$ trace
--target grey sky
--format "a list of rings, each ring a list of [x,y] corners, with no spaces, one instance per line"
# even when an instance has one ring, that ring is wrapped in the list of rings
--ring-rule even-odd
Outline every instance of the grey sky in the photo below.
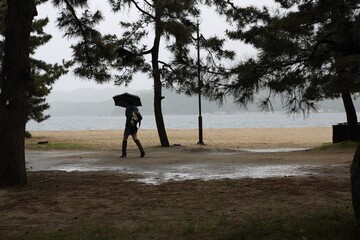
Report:
[[[45,31],[53,35],[52,41],[38,49],[36,56],[37,57],[52,63],[59,62],[63,59],[70,59],[72,54],[69,47],[71,44],[71,40],[63,38],[62,34],[55,25],[55,21],[57,16],[57,11],[48,3],[38,7],[39,18],[49,17],[50,22]],[[70,73],[57,81],[53,87],[53,91],[63,90],[68,91],[80,88],[104,88],[115,87],[113,83],[104,84],[100,85],[91,80],[78,79]],[[203,11],[201,16],[202,20],[200,31],[205,37],[216,34],[222,34],[226,25],[224,20],[213,13],[211,9],[205,8]],[[121,30],[118,26],[119,18],[120,14],[114,15],[109,8],[107,1],[101,0],[96,1],[90,1],[92,9],[99,9],[103,11],[105,17],[105,21],[100,28],[103,33],[121,34]],[[137,90],[148,89],[152,89],[152,79],[147,79],[147,76],[140,74],[134,77],[134,81],[129,86],[129,88]],[[236,48],[237,53],[240,47],[242,53],[238,54],[238,58],[244,58],[251,55],[255,52],[251,47],[240,44],[236,46],[232,43],[229,43],[231,48]],[[262,6],[264,5],[273,6],[274,2],[271,0],[260,0],[256,1],[252,0],[239,0],[238,2],[242,5],[253,5]],[[135,15],[136,12],[121,15],[127,18]]]

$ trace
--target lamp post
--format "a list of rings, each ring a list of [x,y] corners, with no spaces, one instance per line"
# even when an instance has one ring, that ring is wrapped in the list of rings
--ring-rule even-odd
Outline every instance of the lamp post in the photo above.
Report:
[[[196,18],[197,30],[197,68],[198,86],[198,97],[199,111],[198,122],[199,136],[199,140],[197,144],[202,145],[204,144],[203,139],[203,128],[202,124],[201,105],[201,90],[202,86],[201,75],[200,56],[200,39],[199,26],[201,22],[201,18],[199,17]]]

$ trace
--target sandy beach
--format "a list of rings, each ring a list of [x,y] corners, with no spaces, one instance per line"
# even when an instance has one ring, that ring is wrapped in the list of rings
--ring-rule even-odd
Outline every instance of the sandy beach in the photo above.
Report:
[[[230,149],[239,148],[266,148],[315,147],[323,144],[332,142],[332,129],[329,127],[320,127],[316,128],[260,128],[244,129],[240,128],[234,129],[204,129],[203,134],[205,146],[200,146],[206,148]],[[51,143],[61,142],[71,144],[81,144],[83,147],[96,150],[120,150],[123,130],[115,131],[87,130],[89,131],[36,131],[30,132],[34,138],[27,140],[27,147],[35,147],[37,142],[44,141]],[[189,147],[199,147],[196,143],[198,142],[198,129],[167,129],[168,138],[172,147],[174,144]],[[159,138],[156,130],[139,129],[138,137],[146,147],[156,147],[160,145]],[[130,140],[129,148],[134,148],[135,144]]]

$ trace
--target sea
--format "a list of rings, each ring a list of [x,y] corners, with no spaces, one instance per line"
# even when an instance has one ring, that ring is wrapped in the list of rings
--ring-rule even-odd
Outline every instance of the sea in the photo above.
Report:
[[[297,114],[290,115],[286,113],[261,113],[246,112],[231,115],[219,114],[206,114],[202,115],[203,129],[233,128],[291,128],[314,127],[330,127],[337,124],[346,122],[346,115],[344,112],[330,113],[310,113],[309,115]],[[103,116],[85,117],[74,116],[70,117],[52,117],[40,123],[30,120],[25,128],[29,131],[56,131],[79,130],[118,130],[124,128],[125,117],[121,116]],[[169,129],[194,129],[198,128],[198,115],[164,115],[165,128]],[[144,116],[141,124],[141,129],[156,129],[155,117],[151,115]]]

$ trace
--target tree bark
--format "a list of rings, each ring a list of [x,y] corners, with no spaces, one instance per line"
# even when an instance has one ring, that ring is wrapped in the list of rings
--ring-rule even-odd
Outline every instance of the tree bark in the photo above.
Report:
[[[358,141],[359,140],[359,136],[358,123],[356,111],[352,100],[350,92],[343,92],[341,96],[342,96],[343,101],[346,113],[347,119],[348,130],[348,134],[350,138],[350,140],[354,141]]]
[[[153,68],[152,72],[154,80],[154,111],[157,128],[158,133],[160,141],[162,147],[169,147],[169,141],[167,135],[163,118],[161,103],[162,99],[163,99],[162,94],[162,88],[161,77],[158,60],[159,56],[160,39],[162,32],[160,20],[156,20],[155,25],[155,34],[154,43],[152,51],[152,68]]]
[[[356,150],[351,167],[351,187],[352,201],[354,213],[358,224],[360,224],[360,143],[359,143]]]
[[[27,89],[30,82],[30,60],[29,56],[30,50],[29,46],[31,28],[33,17],[37,15],[35,1],[31,0],[26,1],[20,0],[7,0],[5,40],[5,47],[2,78],[0,89],[1,89],[0,98],[0,180],[0,187],[7,186],[13,186],[26,184],[27,180],[25,162],[25,133],[26,117]]]

